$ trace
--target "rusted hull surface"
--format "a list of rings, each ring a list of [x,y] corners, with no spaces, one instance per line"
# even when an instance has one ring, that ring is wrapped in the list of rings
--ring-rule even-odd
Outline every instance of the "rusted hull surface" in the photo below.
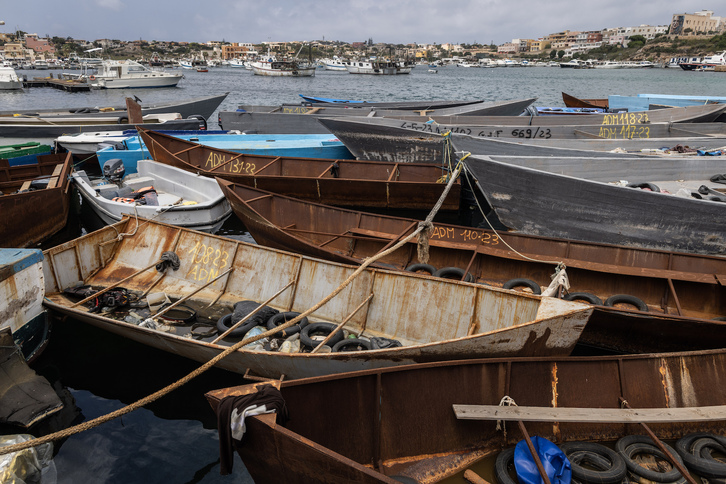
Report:
[[[585,305],[548,298],[542,298],[440,279],[424,279],[401,273],[370,269],[365,271],[335,297],[311,315],[311,321],[342,322],[371,294],[375,295],[364,309],[354,313],[345,327],[353,332],[394,338],[402,342],[404,347],[366,352],[317,354],[238,351],[221,362],[218,366],[242,373],[249,368],[259,376],[294,378],[417,362],[458,359],[472,356],[537,355],[570,354],[592,311]],[[116,232],[110,227],[46,251],[46,293],[49,307],[134,340],[199,361],[206,361],[223,350],[229,342],[219,345],[183,337],[182,330],[174,334],[151,330],[89,313],[85,307],[70,308],[71,304],[59,291],[82,279],[95,286],[106,287],[157,261],[164,251],[173,250],[181,259],[179,271],[169,271],[154,287],[154,292],[164,291],[172,298],[183,297],[232,266],[235,271],[195,295],[193,300],[200,304],[215,302],[228,312],[237,300],[265,301],[293,280],[293,284],[270,304],[277,309],[302,312],[328,296],[355,271],[355,267],[332,263],[148,221],[139,227],[135,235],[125,237],[122,242],[105,245],[103,260],[114,257],[100,269],[99,245],[116,239]],[[150,269],[122,284],[130,290],[146,291],[159,276]],[[118,232],[130,232],[128,221],[118,224]]]
[[[334,477],[326,466],[343,476],[338,482],[356,482],[362,467],[375,469],[384,483],[385,475],[402,474],[422,483],[434,483],[462,471],[475,460],[518,442],[524,437],[513,423],[507,425],[506,438],[494,421],[457,421],[452,410],[453,404],[498,405],[506,395],[522,406],[591,408],[595,420],[598,408],[620,408],[620,397],[624,397],[632,408],[672,408],[726,405],[726,354],[724,350],[702,352],[618,357],[490,359],[410,366],[282,383],[281,391],[291,416],[286,429],[274,424],[270,416],[254,417],[242,442],[234,442],[243,461],[254,469],[256,482],[309,482],[310,476],[318,475],[323,483]],[[638,424],[564,423],[530,423],[526,424],[528,432],[559,443],[577,440],[611,441],[626,435],[643,433]],[[659,438],[672,440],[694,431],[725,432],[722,421],[690,424],[678,422],[650,425]],[[252,391],[244,386],[209,392],[207,397],[215,411],[221,397]],[[308,466],[288,466],[285,461],[287,455],[313,463]],[[271,452],[269,445],[282,444],[287,452]],[[340,432],[340,422],[344,422],[348,431]],[[347,466],[347,472],[337,470],[337,466]]]
[[[69,183],[68,176],[72,167],[72,158],[70,153],[62,155],[47,155],[39,157],[40,163],[32,165],[23,165],[16,167],[0,167],[0,190],[5,194],[0,197],[0,246],[12,248],[36,246],[63,228],[67,221],[70,199]],[[57,187],[47,188],[16,194],[26,180],[32,180],[37,177],[50,177],[57,165],[61,165],[62,169],[57,177]]]
[[[598,324],[589,323],[585,335],[609,348],[643,352],[656,350],[655,344],[666,345],[671,351],[720,347],[726,335],[726,325],[719,321],[704,321],[726,315],[726,259],[722,257],[672,252],[491,231],[436,223],[429,239],[429,264],[435,268],[456,267],[472,274],[477,282],[500,287],[511,279],[528,278],[544,288],[549,284],[556,264],[561,261],[566,265],[571,292],[584,292],[596,295],[603,301],[616,294],[627,294],[641,299],[648,305],[649,313],[638,315],[632,306],[623,306],[619,311],[603,309]],[[340,209],[301,201],[238,185],[222,182],[222,186],[236,213],[258,243],[343,263],[360,263],[403,235],[411,233],[417,227],[417,221]],[[415,241],[381,259],[380,264],[402,270],[419,261]],[[638,325],[643,338],[629,338],[633,323]],[[645,337],[649,330],[660,336],[657,340]]]
[[[569,107],[588,108],[595,108],[608,109],[608,99],[580,99],[563,92],[562,93],[563,101],[565,106]]]
[[[425,209],[435,205],[446,184],[436,182],[448,172],[432,165],[393,165],[389,163],[305,158],[286,158],[270,156],[248,155],[208,147],[159,133],[141,130],[140,134],[154,159],[160,162],[193,172],[321,203],[343,206],[408,209]],[[442,206],[442,210],[455,210],[459,208],[461,186],[456,182]]]

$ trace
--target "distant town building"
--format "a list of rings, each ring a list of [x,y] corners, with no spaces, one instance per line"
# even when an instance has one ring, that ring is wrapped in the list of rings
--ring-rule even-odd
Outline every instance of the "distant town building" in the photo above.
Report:
[[[704,10],[691,14],[686,13],[673,15],[669,33],[671,36],[682,35],[688,36],[688,35],[711,34],[716,33],[723,29],[724,25],[723,18],[714,16],[713,11],[707,10]]]

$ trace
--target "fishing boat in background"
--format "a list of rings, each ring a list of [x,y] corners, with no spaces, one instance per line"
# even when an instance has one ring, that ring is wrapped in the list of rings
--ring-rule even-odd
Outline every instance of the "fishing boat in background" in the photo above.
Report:
[[[88,77],[91,86],[96,88],[107,89],[150,88],[176,87],[183,77],[183,74],[151,69],[135,61],[127,59],[128,60],[104,60],[96,66],[97,72]]]
[[[70,183],[69,176],[73,167],[71,153],[64,154],[36,155],[37,163],[10,166],[7,160],[0,160],[0,214],[0,246],[10,248],[34,247],[45,241],[65,227],[67,221],[70,201]]]
[[[478,463],[477,469],[488,469],[485,482],[496,482],[491,461],[484,462],[531,435],[545,438],[558,445],[567,442],[600,442],[612,444],[628,435],[645,433],[639,422],[645,423],[658,439],[675,440],[700,431],[700,437],[723,434],[722,408],[726,403],[726,350],[622,356],[548,358],[511,358],[439,362],[349,373],[301,380],[261,382],[211,391],[205,395],[218,417],[223,472],[230,472],[235,451],[255,482],[349,484],[418,482],[437,483],[453,477],[462,478],[465,471]],[[230,424],[242,425],[231,413],[241,414],[246,406],[265,405],[278,411],[244,418],[244,435],[233,440]]]
[[[14,68],[6,66],[0,66],[0,91],[4,91],[8,90],[10,91],[23,90],[23,84],[14,69]]]
[[[206,96],[168,102],[145,103],[135,95],[132,99],[141,107],[141,115],[167,113],[178,113],[183,118],[198,116],[205,120],[209,118],[227,97],[229,92],[218,95]],[[60,109],[28,109],[0,111],[0,119],[7,117],[29,118],[50,116],[89,115],[94,117],[103,116],[115,118],[112,122],[124,117],[128,119],[127,104],[119,105],[75,107]]]
[[[149,155],[158,162],[210,177],[217,177],[234,182],[305,199],[334,205],[399,209],[429,209],[435,205],[444,189],[447,171],[431,164],[419,165],[411,164],[393,165],[389,163],[349,160],[250,155],[214,148],[152,131],[141,130],[140,135],[147,147]],[[461,183],[455,183],[441,206],[444,211],[454,211],[460,209]]]
[[[347,66],[348,62],[340,58],[336,54],[331,58],[327,58],[320,60],[325,70],[347,72]]]
[[[422,362],[476,357],[558,355],[571,353],[593,309],[584,304],[443,279],[425,278],[396,271],[366,268],[347,284],[343,284],[358,268],[177,227],[131,216],[120,222],[45,251],[45,303],[47,308],[132,340],[200,362],[206,362],[246,336],[256,325],[270,323],[270,336],[275,336],[279,322],[267,320],[278,311],[299,313],[313,307],[324,298],[332,297],[282,338],[295,334],[302,348],[315,347],[339,324],[344,331],[331,340],[333,347],[347,335],[354,334],[359,337],[355,344],[370,349],[355,351],[314,352],[290,351],[289,345],[243,347],[220,359],[216,366],[243,375],[291,379]],[[143,303],[150,288],[193,311],[199,324],[193,327],[189,319],[169,330],[158,312],[134,319],[122,308],[116,308],[116,315],[96,311],[93,294],[102,289],[112,290],[120,282],[130,299]],[[230,321],[238,302],[267,306],[264,319],[256,318],[234,329]],[[154,270],[163,259],[178,262],[174,271],[166,263]],[[360,341],[360,337],[371,339],[371,345]]]
[[[232,129],[257,133],[298,133],[302,134],[313,133],[331,133],[328,129],[317,121],[323,117],[336,117],[373,118],[380,119],[390,117],[398,118],[407,115],[421,123],[425,123],[430,117],[439,114],[446,117],[459,118],[477,118],[484,115],[489,119],[515,117],[524,122],[518,115],[534,102],[536,98],[488,102],[484,101],[455,106],[431,108],[427,106],[382,108],[367,106],[352,108],[337,105],[311,106],[263,106],[259,107],[242,106],[235,111],[221,111],[218,117],[220,126],[224,129]]]

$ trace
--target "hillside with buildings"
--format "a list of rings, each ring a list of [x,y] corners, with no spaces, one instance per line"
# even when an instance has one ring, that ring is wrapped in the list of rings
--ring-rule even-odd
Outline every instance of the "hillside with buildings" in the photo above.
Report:
[[[307,42],[315,59],[335,55],[351,58],[359,58],[378,55],[430,62],[443,59],[510,58],[550,59],[577,58],[663,61],[672,56],[702,56],[726,49],[726,18],[717,16],[710,9],[698,12],[673,14],[670,25],[643,25],[584,31],[568,30],[552,33],[536,39],[517,38],[499,45],[463,44],[397,44],[375,43],[371,39],[361,42],[321,41]],[[84,57],[131,58],[143,61],[173,62],[179,59],[189,59],[203,61],[221,61],[246,58],[269,51],[279,55],[296,55],[304,42],[266,42],[256,45],[238,42],[212,41],[203,44],[178,41],[127,41],[107,39],[86,40],[59,37],[41,38],[36,34],[19,31],[11,34],[0,32],[0,56],[7,63],[19,66],[32,66],[37,60],[53,64]]]

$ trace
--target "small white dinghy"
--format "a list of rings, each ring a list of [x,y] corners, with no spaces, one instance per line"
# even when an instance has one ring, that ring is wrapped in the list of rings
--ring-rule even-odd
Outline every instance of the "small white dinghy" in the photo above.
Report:
[[[214,233],[232,213],[231,208],[215,180],[150,160],[139,160],[137,173],[126,175],[121,160],[109,160],[104,166],[104,177],[92,180],[83,170],[72,173],[72,178],[81,193],[84,203],[88,203],[105,223],[110,224],[120,221],[124,213],[144,218],[191,229]]]

